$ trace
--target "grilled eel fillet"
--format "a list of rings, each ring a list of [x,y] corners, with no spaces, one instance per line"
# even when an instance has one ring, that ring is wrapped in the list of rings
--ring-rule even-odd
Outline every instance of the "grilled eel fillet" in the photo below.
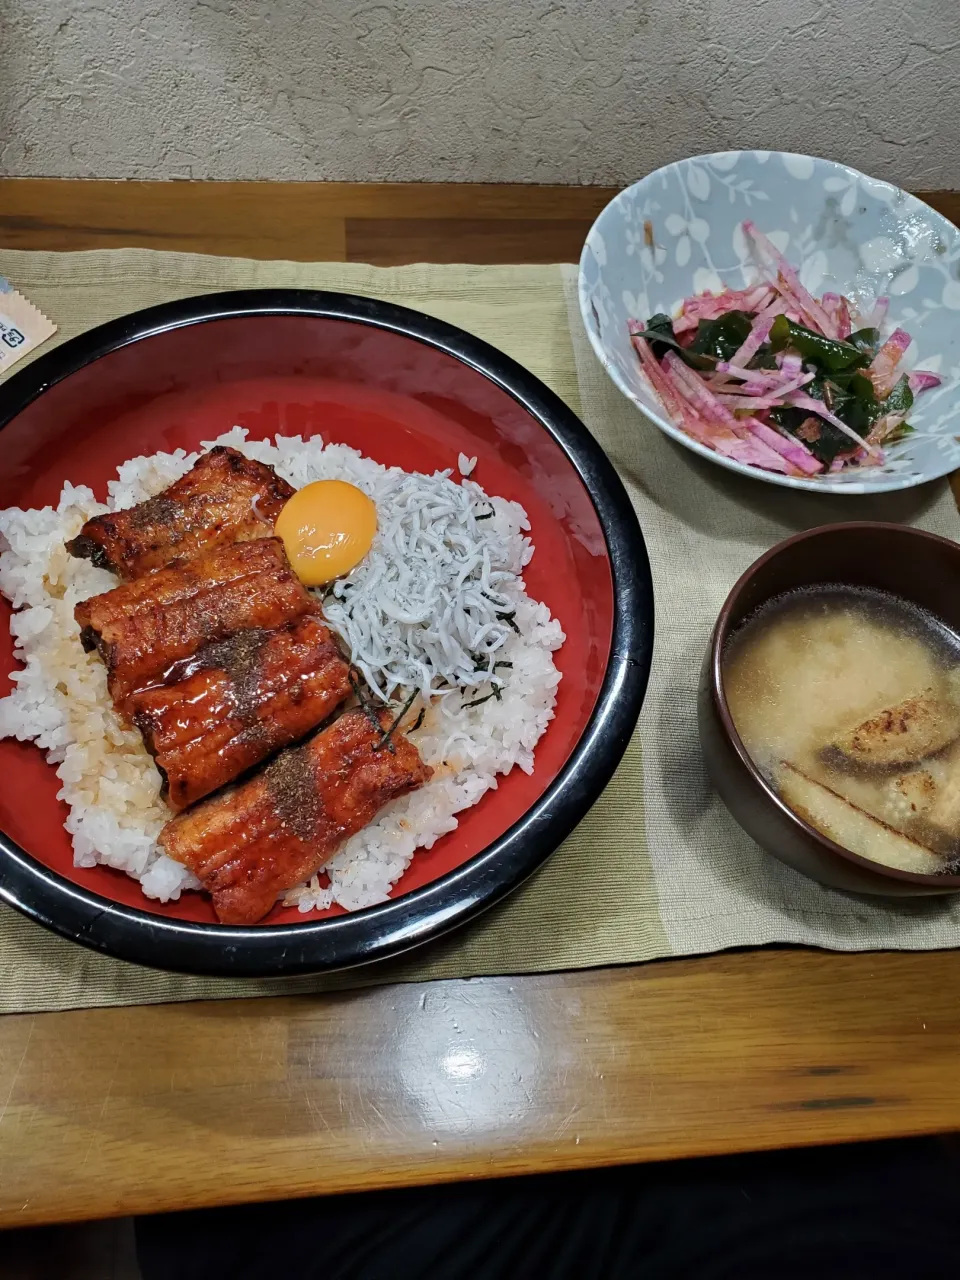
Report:
[[[276,630],[249,629],[201,648],[195,655],[174,666],[164,684],[134,694],[130,700],[131,715],[164,779],[161,793],[176,812],[236,778],[239,774],[306,734],[326,719],[351,692],[349,665],[341,657],[330,632],[319,618],[307,615]]]
[[[314,875],[346,839],[366,826],[386,802],[421,787],[432,775],[432,770],[423,763],[415,746],[398,731],[384,742],[390,716],[383,714],[381,730],[363,710],[346,711],[332,725],[301,746],[289,748],[249,781],[209,798],[169,821],[158,839],[167,854],[192,869],[211,896],[219,921],[232,925],[253,925],[268,913],[280,894]]]
[[[277,516],[294,491],[270,466],[247,458],[232,448],[217,446],[201,456],[192,469],[161,493],[127,510],[104,514],[88,521],[66,547],[74,556],[91,559],[95,565],[111,570],[128,581],[177,561],[186,560],[223,544],[271,536]]]
[[[318,604],[291,570],[280,539],[266,538],[218,547],[181,565],[156,571],[78,604],[74,612],[85,650],[97,648],[107,667],[109,692],[119,713],[130,719],[130,694],[161,682],[173,664],[196,653],[203,646],[249,628],[273,630],[303,616],[320,612]]]

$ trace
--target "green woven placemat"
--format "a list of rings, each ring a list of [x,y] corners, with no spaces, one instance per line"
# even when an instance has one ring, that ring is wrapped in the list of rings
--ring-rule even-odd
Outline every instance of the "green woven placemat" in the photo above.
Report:
[[[60,255],[0,252],[0,270],[60,325],[60,340],[121,313],[166,300],[226,288],[293,285],[367,294],[398,301],[459,325],[496,345],[539,375],[581,416],[618,466],[641,518],[650,551],[657,594],[657,656],[644,714],[625,759],[604,796],[538,875],[502,904],[466,927],[404,959],[339,975],[265,982],[204,979],[160,973],[112,961],[56,938],[9,910],[0,909],[0,1012],[303,992],[380,982],[542,971],[632,962],[773,941],[804,942],[837,949],[950,947],[960,942],[960,915],[951,900],[889,907],[819,888],[760,853],[732,822],[705,783],[696,742],[694,687],[697,667],[723,596],[749,561],[791,530],[846,516],[908,520],[951,537],[957,525],[952,501],[944,484],[901,497],[843,503],[741,480],[679,448],[650,426],[611,386],[589,351],[575,308],[574,267],[415,266],[382,270],[354,264],[273,263],[131,250]]]

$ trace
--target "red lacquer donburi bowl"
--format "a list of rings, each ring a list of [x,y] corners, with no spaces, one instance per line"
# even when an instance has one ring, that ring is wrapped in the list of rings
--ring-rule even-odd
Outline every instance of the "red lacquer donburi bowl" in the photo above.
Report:
[[[55,504],[64,480],[90,485],[101,497],[118,464],[129,457],[180,447],[190,450],[239,424],[253,437],[314,434],[352,446],[384,464],[428,472],[456,465],[458,453],[479,457],[477,476],[488,491],[522,502],[530,517],[536,553],[525,574],[529,593],[546,602],[568,636],[556,659],[562,674],[556,716],[538,746],[533,776],[516,769],[462,818],[456,831],[416,856],[388,903],[348,915],[336,908],[317,916],[277,906],[260,926],[242,929],[219,926],[206,897],[191,893],[166,906],[146,900],[135,881],[106,867],[74,868],[55,771],[33,745],[0,742],[0,898],[59,933],[122,958],[166,968],[231,975],[267,975],[341,967],[393,954],[448,929],[509,892],[544,860],[591,806],[621,757],[638,715],[648,677],[653,637],[652,591],[643,537],[621,483],[602,451],[572,412],[536,378],[496,350],[455,328],[412,311],[369,299],[294,289],[212,295],[152,308],[97,328],[35,361],[0,389],[0,507]],[[0,693],[6,693],[14,663],[7,603],[0,603]]]

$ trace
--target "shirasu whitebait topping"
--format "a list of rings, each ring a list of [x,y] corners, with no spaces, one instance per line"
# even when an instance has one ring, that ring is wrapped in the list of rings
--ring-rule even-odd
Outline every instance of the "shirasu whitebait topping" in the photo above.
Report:
[[[519,505],[497,497],[489,499],[472,480],[457,485],[446,471],[428,476],[391,469],[376,487],[379,528],[369,554],[353,572],[323,592],[324,615],[345,643],[351,660],[372,688],[387,700],[399,689],[419,691],[425,698],[502,683],[497,671],[498,656],[516,625],[516,600],[522,589],[520,574],[533,553],[526,537],[518,557],[515,534],[530,527]]]

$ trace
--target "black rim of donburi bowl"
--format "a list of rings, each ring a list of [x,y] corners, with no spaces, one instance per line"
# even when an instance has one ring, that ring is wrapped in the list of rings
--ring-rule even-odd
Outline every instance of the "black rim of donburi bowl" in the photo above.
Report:
[[[421,342],[457,359],[501,388],[534,417],[563,451],[589,493],[605,534],[613,581],[614,623],[608,666],[593,713],[573,751],[552,784],[511,828],[471,859],[435,881],[389,902],[342,916],[309,922],[241,928],[171,919],[123,905],[78,886],[43,865],[0,831],[0,899],[63,936],[124,960],[170,970],[232,977],[266,977],[340,969],[395,955],[442,934],[504,897],[540,866],[593,805],[621,759],[638,718],[648,680],[653,646],[653,591],[645,543],[634,511],[613,465],[576,415],[533,374],[492,346],[451,325],[398,305],[346,294],[298,289],[265,289],[209,294],[148,308],[94,328],[34,361],[4,384],[0,401],[0,431],[49,387],[117,348],[179,328],[226,318],[292,316],[338,319],[379,328]]]

